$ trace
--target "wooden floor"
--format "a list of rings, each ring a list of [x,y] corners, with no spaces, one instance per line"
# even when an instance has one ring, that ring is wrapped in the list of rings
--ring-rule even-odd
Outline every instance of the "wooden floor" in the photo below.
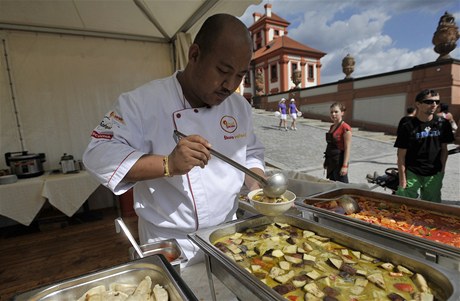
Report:
[[[24,231],[36,233],[25,233],[9,235],[1,235],[0,240],[0,300],[9,300],[18,293],[49,284],[129,261],[128,251],[130,243],[124,234],[115,232],[114,219],[118,217],[115,209],[107,209],[98,213],[98,220],[82,222],[61,222],[54,230],[49,224],[47,229]],[[122,218],[135,238],[138,240],[137,225],[137,217]],[[10,232],[15,231],[12,227]]]

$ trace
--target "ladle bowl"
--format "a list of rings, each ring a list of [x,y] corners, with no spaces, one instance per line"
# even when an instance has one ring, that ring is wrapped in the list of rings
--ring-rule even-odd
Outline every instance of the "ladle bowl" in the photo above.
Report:
[[[276,173],[271,176],[267,179],[266,180],[267,184],[263,186],[263,191],[266,196],[273,197],[278,197],[282,195],[286,192],[288,185],[288,179],[281,173]]]
[[[320,203],[324,203],[334,201],[336,201],[340,207],[342,207],[347,215],[360,212],[360,208],[356,200],[352,197],[348,195],[341,195],[343,196],[332,198],[323,198],[307,197],[308,200],[318,201],[322,201]]]

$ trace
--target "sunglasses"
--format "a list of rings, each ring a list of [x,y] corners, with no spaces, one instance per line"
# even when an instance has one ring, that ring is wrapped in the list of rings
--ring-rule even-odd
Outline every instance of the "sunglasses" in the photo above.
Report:
[[[431,105],[435,103],[437,105],[439,105],[440,101],[440,100],[425,99],[425,100],[420,101],[425,104]]]

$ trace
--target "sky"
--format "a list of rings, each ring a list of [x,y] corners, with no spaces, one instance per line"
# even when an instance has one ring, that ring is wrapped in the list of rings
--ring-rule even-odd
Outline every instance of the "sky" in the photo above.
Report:
[[[328,54],[321,59],[321,85],[345,78],[341,65],[342,60],[348,53],[355,58],[355,70],[351,76],[355,78],[404,69],[435,61],[439,55],[433,49],[432,38],[437,28],[440,17],[447,11],[455,17],[456,25],[460,26],[460,0],[264,0],[258,5],[251,5],[240,18],[247,26],[253,25],[253,12],[265,14],[264,5],[268,3],[272,4],[272,12],[291,23],[287,29],[289,37],[303,44]],[[451,58],[460,59],[460,40],[458,40],[456,49],[450,53]]]

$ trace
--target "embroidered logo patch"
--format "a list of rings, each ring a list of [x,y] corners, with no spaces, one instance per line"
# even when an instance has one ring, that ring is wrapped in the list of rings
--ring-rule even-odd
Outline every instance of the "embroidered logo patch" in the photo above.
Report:
[[[225,115],[226,116],[223,116],[220,122],[220,125],[223,130],[228,133],[233,133],[237,128],[237,122],[235,118],[234,117]]]

